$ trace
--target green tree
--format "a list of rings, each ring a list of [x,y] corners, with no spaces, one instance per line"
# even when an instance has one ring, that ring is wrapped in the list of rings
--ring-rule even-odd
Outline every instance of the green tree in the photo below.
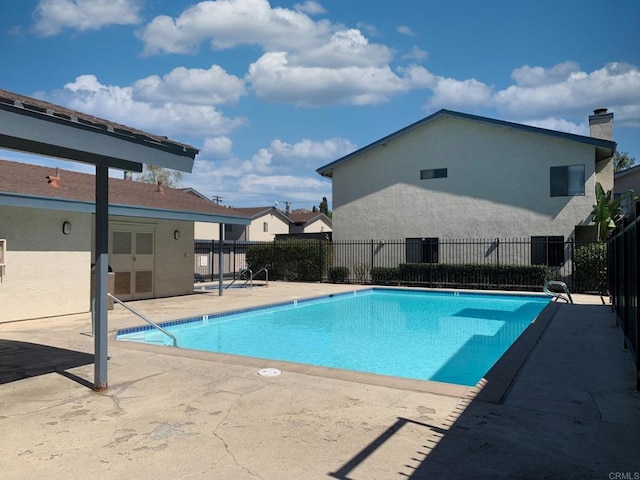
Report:
[[[636,160],[634,157],[630,157],[628,153],[624,152],[620,152],[616,151],[613,156],[614,166],[614,173],[616,173],[631,167],[636,164]]]
[[[143,172],[136,177],[137,181],[156,184],[161,181],[165,185],[169,187],[178,187],[183,177],[183,172],[182,172],[153,165],[144,164]]]
[[[323,197],[321,202],[319,206],[319,210],[322,214],[323,213],[329,217],[331,217],[331,212],[329,211],[327,198]]]
[[[627,200],[638,201],[640,197],[635,196],[631,190],[617,198],[614,198],[612,190],[605,192],[601,184],[597,181],[596,186],[596,202],[591,213],[592,217],[592,221],[597,225],[597,234],[599,242],[605,242],[610,234],[621,221],[621,206],[622,202]]]

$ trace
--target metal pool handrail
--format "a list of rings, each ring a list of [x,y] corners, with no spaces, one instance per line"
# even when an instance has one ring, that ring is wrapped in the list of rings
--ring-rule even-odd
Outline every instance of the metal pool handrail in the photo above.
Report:
[[[250,288],[253,288],[253,278],[259,274],[263,271],[265,272],[265,284],[268,288],[268,281],[269,281],[267,268],[263,267],[254,274],[251,269],[244,269],[243,272],[248,272],[249,276],[241,286],[243,286],[250,282]],[[234,279],[232,282],[224,287],[226,289],[230,288],[238,279]]]
[[[118,303],[134,314],[154,327],[172,339],[172,346],[176,347],[178,346],[177,342],[177,338],[171,333],[165,329],[161,327],[133,308],[127,305],[110,293],[107,293],[107,296],[111,298]]]
[[[569,303],[573,304],[573,301],[571,295],[567,286],[564,282],[560,281],[550,280],[545,282],[543,289],[544,293],[553,297],[557,299],[561,299]],[[565,298],[561,293],[557,292],[553,292],[549,290],[548,286],[555,286],[561,288],[568,298]]]

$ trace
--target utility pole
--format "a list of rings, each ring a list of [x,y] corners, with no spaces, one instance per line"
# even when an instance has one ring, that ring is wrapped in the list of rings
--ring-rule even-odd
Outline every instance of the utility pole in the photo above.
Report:
[[[216,202],[216,203],[218,206],[223,198],[223,197],[216,195],[212,197],[212,200]]]

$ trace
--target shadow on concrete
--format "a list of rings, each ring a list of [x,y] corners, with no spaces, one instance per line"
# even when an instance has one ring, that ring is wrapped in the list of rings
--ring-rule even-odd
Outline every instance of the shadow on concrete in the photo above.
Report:
[[[640,394],[635,392],[629,353],[622,348],[620,333],[607,307],[587,305],[552,305],[517,343],[486,377],[462,399],[455,410],[439,428],[404,418],[399,419],[330,476],[343,480],[358,478],[356,469],[404,427],[416,425],[427,438],[404,458],[398,458],[397,477],[412,480],[435,479],[575,479],[634,478],[638,475],[637,442],[640,435]],[[618,476],[620,472],[631,472],[628,477]]]
[[[67,371],[69,369],[94,363],[94,355],[76,351],[39,344],[19,341],[0,339],[0,384],[4,384],[19,380],[51,373],[58,373],[89,388],[93,386],[90,382]]]

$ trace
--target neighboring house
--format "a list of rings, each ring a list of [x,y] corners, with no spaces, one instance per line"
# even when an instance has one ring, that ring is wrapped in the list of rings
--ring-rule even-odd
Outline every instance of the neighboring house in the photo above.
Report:
[[[288,214],[288,216],[291,222],[289,230],[289,234],[300,234],[323,233],[327,233],[332,231],[332,223],[330,218],[322,212],[293,212]]]
[[[613,188],[613,154],[617,145],[612,140],[613,114],[599,108],[589,118],[591,136],[583,136],[446,110],[441,110],[409,126],[318,169],[318,173],[333,180],[333,240],[402,239],[420,246],[410,255],[407,247],[407,261],[437,261],[437,239],[494,238],[525,238],[543,244],[560,239],[591,237],[590,213],[595,202],[595,182],[600,182],[606,190]]]
[[[614,197],[618,198],[630,190],[633,191],[636,196],[640,194],[640,164],[626,169],[616,173],[614,177]],[[630,201],[623,201],[621,206],[624,214],[629,215],[633,213],[633,207]]]
[[[94,261],[95,176],[53,168],[0,160],[0,239],[6,239],[5,266],[0,278],[0,322],[87,312],[90,308],[91,265]],[[194,221],[247,225],[250,220],[234,210],[218,206],[197,196],[164,186],[111,178],[109,182],[109,266],[113,271],[115,295],[123,300],[173,296],[193,293]]]
[[[233,210],[249,218],[252,222],[248,225],[238,225],[226,224],[224,230],[224,239],[228,241],[273,241],[277,234],[289,233],[289,226],[290,220],[283,212],[272,206],[266,206],[262,207],[238,208],[233,209]],[[196,224],[196,239],[201,240],[219,240],[219,225],[204,225]]]

